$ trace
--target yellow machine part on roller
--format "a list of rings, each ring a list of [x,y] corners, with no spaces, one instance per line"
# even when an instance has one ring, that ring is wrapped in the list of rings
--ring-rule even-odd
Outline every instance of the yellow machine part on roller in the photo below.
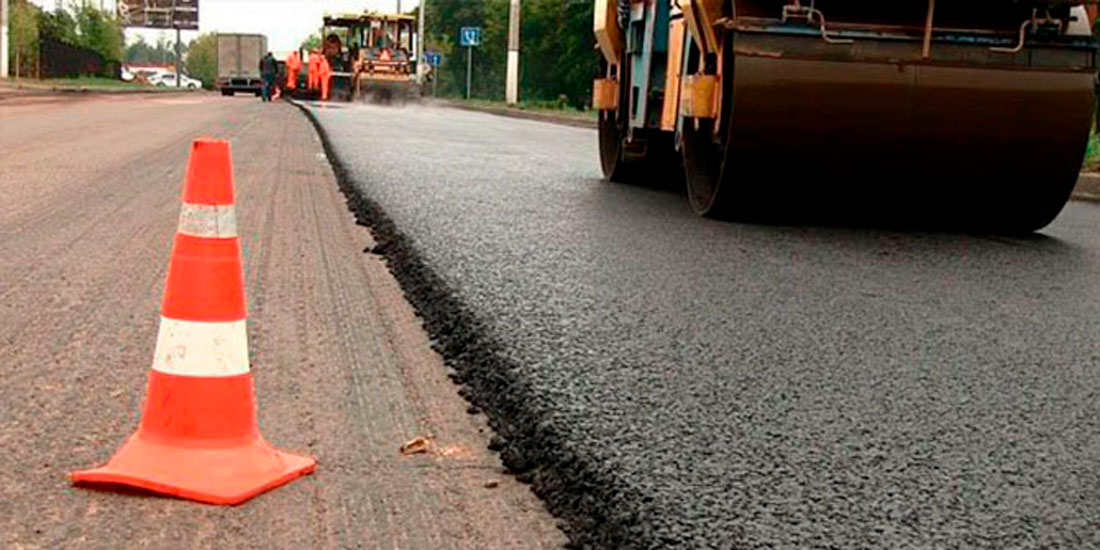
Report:
[[[596,4],[596,36],[605,64],[597,85],[605,97],[608,82],[618,83],[617,102],[601,101],[600,144],[605,175],[614,180],[632,180],[639,164],[670,158],[663,149],[679,149],[691,205],[702,215],[750,219],[778,202],[793,186],[812,197],[865,202],[870,209],[915,211],[927,221],[949,220],[953,223],[1014,231],[1031,231],[1051,222],[1068,199],[1082,162],[1096,103],[1097,45],[1080,2],[1000,1],[961,2],[906,0],[888,3],[859,0],[685,0],[665,6],[662,1],[599,0]],[[679,114],[670,132],[669,112]]]

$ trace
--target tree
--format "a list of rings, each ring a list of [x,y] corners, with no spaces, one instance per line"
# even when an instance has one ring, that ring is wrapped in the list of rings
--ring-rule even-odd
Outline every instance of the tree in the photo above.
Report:
[[[521,59],[522,63],[521,87],[525,98],[551,100],[565,95],[568,102],[578,108],[586,104],[590,98],[592,80],[598,69],[598,56],[594,51],[595,41],[591,29],[592,7],[590,2],[574,0],[529,0],[524,4],[525,12],[522,27]]]
[[[163,38],[159,39],[155,45],[151,45],[147,42],[139,35],[136,41],[135,41],[125,48],[123,55],[123,61],[130,63],[161,63],[175,60],[174,42]],[[186,53],[190,45],[185,44],[181,46],[181,54],[186,59]]]
[[[123,61],[129,63],[147,63],[160,58],[155,56],[155,49],[147,43],[141,35],[137,35],[137,40],[126,47],[123,54]]]
[[[563,95],[571,105],[580,107],[586,104],[591,94],[591,82],[598,68],[598,56],[594,50],[594,38],[592,32],[592,2],[588,0],[524,0],[521,18],[521,97],[527,100],[556,100]],[[482,28],[482,44],[473,50],[473,96],[494,99],[503,99],[509,0],[485,0],[481,2],[456,2],[441,0],[429,0],[427,8],[427,27],[435,31],[425,37],[426,49],[443,53],[444,65],[438,68],[438,84],[441,94],[460,95],[464,93],[466,70],[466,50],[457,43],[459,29],[468,25]]]
[[[60,43],[94,53],[103,61],[100,71],[109,76],[116,63],[122,59],[124,39],[120,23],[113,14],[97,9],[92,3],[85,0],[80,2],[62,3],[52,12],[43,10],[26,0],[11,0],[10,43],[16,74],[29,74],[36,65],[44,43]],[[71,55],[66,53],[61,60],[67,60]]]
[[[308,52],[314,49],[320,49],[322,45],[322,42],[319,34],[315,33],[311,34],[301,43],[300,48]]]
[[[78,35],[76,45],[84,47],[99,54],[107,61],[118,61],[122,60],[123,36],[121,26],[114,16],[98,9],[90,3],[83,3],[76,8],[75,18],[77,23]]]
[[[504,78],[507,40],[508,0],[485,0],[481,2],[445,2],[437,0],[428,5],[426,15],[427,27],[437,32],[425,38],[425,42],[442,54],[446,62],[439,68],[438,85],[441,92],[450,95],[461,95],[465,91],[467,49],[458,45],[457,36],[461,27],[473,26],[481,28],[481,44],[473,49],[473,69],[472,96],[502,100],[504,92]]]
[[[26,0],[17,0],[10,4],[9,27],[9,49],[12,59],[11,65],[16,78],[32,74],[38,54],[39,28],[39,18],[41,10]]]
[[[216,80],[217,62],[217,37],[215,33],[207,33],[201,35],[189,44],[185,63],[187,72],[191,77],[201,80],[204,88],[212,89]]]
[[[60,8],[52,12],[42,12],[39,24],[39,32],[40,36],[56,41],[72,45],[79,45],[79,34],[77,28],[77,22],[70,12]]]

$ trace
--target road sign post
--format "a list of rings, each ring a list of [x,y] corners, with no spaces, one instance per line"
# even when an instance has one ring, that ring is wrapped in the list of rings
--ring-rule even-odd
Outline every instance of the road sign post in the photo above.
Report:
[[[472,69],[472,52],[474,47],[480,45],[480,27],[462,27],[460,30],[460,45],[467,47],[467,62],[466,95],[467,100],[471,97]]]
[[[436,52],[425,52],[424,57],[424,61],[427,66],[431,67],[432,73],[432,94],[433,98],[436,97],[436,91],[438,79],[438,73],[437,68],[441,63],[441,55]]]

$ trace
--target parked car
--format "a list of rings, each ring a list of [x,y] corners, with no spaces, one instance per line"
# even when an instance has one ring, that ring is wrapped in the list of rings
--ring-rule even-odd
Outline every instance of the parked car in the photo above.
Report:
[[[150,81],[151,83],[158,87],[176,87],[176,74],[164,74]],[[198,89],[202,87],[202,83],[200,80],[194,79],[185,75],[180,75],[182,87],[193,89]]]
[[[175,74],[165,69],[155,68],[124,68],[122,71],[122,80],[129,81],[139,82],[151,85],[155,85],[158,80],[164,75]]]

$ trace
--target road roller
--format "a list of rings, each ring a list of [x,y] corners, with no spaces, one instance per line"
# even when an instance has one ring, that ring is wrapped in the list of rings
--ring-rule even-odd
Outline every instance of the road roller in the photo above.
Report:
[[[644,182],[670,167],[684,180],[689,205],[702,216],[749,221],[761,212],[782,208],[794,191],[815,205],[838,200],[861,209],[912,214],[926,222],[944,221],[1012,232],[1033,232],[1049,224],[1066,205],[1080,171],[1096,111],[1098,41],[1094,36],[1095,5],[1079,0],[595,0],[594,32],[601,62],[593,87],[593,107],[599,110],[599,154],[604,177],[615,182]]]

